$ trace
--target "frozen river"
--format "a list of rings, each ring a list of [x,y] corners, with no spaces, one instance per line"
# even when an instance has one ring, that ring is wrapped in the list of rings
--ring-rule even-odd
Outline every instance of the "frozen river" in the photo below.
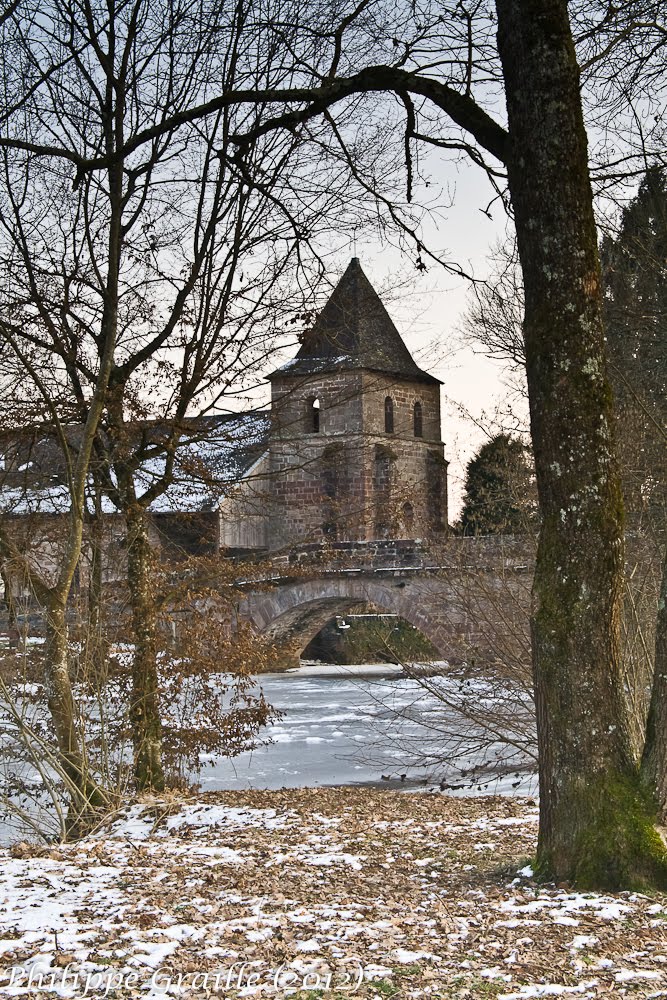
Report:
[[[343,667],[309,664],[287,673],[262,675],[258,680],[269,703],[283,715],[266,731],[273,742],[234,758],[206,757],[200,774],[192,776],[204,790],[346,785],[377,785],[381,787],[439,789],[460,794],[496,793],[533,795],[537,785],[530,765],[506,744],[492,743],[470,719],[493,718],[501,701],[516,716],[521,704],[521,691],[459,676],[443,665],[442,674],[421,682],[388,664]],[[4,773],[0,777],[10,796],[43,831],[56,835],[60,826],[44,783],[31,762],[12,751],[3,758]],[[0,844],[31,835],[14,811],[0,810]],[[29,718],[37,729],[44,723],[44,704],[28,701]],[[5,748],[14,746],[15,734],[7,720],[0,732]],[[523,704],[524,717],[532,706]]]
[[[500,792],[514,794],[532,793],[535,788],[534,776],[509,759],[506,747],[482,747],[471,725],[463,725],[441,701],[396,667],[383,665],[344,667],[310,664],[288,673],[263,675],[259,680],[269,704],[285,713],[269,730],[273,743],[232,759],[207,759],[199,780],[203,790],[290,787],[351,784],[378,784],[387,786],[432,788],[443,785],[462,794]],[[500,778],[491,771],[498,760],[507,772]],[[444,755],[448,761],[443,764],[437,759]]]

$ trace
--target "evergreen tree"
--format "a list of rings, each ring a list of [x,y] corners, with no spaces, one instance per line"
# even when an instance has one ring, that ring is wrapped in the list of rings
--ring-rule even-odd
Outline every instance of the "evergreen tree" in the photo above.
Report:
[[[667,808],[667,746],[664,736],[667,726],[667,436],[667,179],[664,168],[649,167],[635,197],[622,214],[617,236],[605,238],[601,250],[605,288],[605,311],[607,355],[616,398],[618,451],[620,456],[625,507],[631,527],[648,529],[648,537],[654,537],[664,553],[656,627],[653,681],[641,770],[647,787],[656,796],[664,815]]]
[[[650,520],[650,526],[654,528],[667,509],[664,428],[667,421],[667,177],[662,167],[651,167],[645,174],[636,196],[623,212],[617,237],[606,237],[602,244],[607,352],[617,405],[617,429],[626,507],[634,522]]]
[[[503,534],[523,533],[536,521],[537,500],[532,469],[527,457],[527,448],[521,441],[506,434],[498,434],[482,446],[475,457],[468,464],[463,509],[460,522],[461,532],[466,535]]]

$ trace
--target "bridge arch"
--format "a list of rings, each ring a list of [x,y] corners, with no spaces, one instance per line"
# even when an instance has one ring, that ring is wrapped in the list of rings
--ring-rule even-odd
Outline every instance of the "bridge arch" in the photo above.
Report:
[[[425,585],[428,581],[405,581],[389,577],[381,579],[356,579],[347,575],[282,583],[266,593],[255,593],[248,596],[239,609],[241,616],[252,624],[257,632],[274,640],[278,644],[295,651],[303,649],[331,618],[348,613],[353,607],[371,604],[404,619],[417,628],[435,647],[443,657],[447,657],[451,628],[444,628],[442,617],[436,613],[428,600]],[[438,580],[438,597],[443,604],[447,603],[442,580]]]

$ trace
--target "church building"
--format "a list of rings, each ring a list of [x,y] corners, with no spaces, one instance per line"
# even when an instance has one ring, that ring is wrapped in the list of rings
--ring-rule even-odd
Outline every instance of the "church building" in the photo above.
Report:
[[[447,464],[440,435],[440,382],[418,367],[355,256],[302,342],[296,357],[270,374],[271,407],[253,412],[188,418],[179,426],[180,442],[172,477],[148,507],[152,543],[173,555],[218,550],[233,557],[274,552],[295,545],[365,541],[378,539],[437,540],[447,531]],[[57,558],[58,540],[70,502],[66,465],[56,434],[42,425],[6,436],[0,444],[0,502],[3,514],[37,551],[42,566]],[[103,577],[110,582],[124,580],[124,519],[108,495],[94,495],[91,482],[88,511],[103,513],[106,536]],[[150,459],[138,460],[134,483],[139,497],[164,473],[164,458],[159,455],[160,444],[173,430],[166,420],[128,424]],[[79,571],[82,585],[87,579],[92,558],[85,542]],[[67,430],[70,447],[75,450],[79,428],[74,424]]]
[[[296,357],[269,375],[272,402],[264,452],[220,505],[220,548],[277,550],[298,543],[356,541],[389,538],[436,540],[447,530],[447,467],[441,435],[440,382],[417,365],[355,256],[311,328],[306,331]]]

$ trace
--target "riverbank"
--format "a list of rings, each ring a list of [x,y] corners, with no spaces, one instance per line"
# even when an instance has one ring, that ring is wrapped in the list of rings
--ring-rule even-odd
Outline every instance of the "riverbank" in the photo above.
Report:
[[[534,801],[503,798],[453,799],[440,795],[324,788],[212,793],[185,800],[178,797],[141,802],[127,808],[84,842],[47,848],[22,845],[0,852],[0,945],[3,969],[0,988],[5,996],[209,997],[296,996],[301,1000],[332,997],[501,997],[516,1000],[544,996],[665,997],[667,980],[667,896],[651,898],[635,894],[604,896],[535,883],[529,866],[535,845],[537,813]]]

